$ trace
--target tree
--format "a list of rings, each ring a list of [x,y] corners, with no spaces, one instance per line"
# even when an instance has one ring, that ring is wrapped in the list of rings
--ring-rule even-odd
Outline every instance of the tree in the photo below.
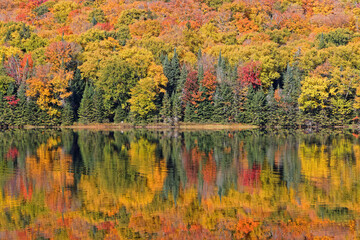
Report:
[[[93,113],[93,104],[92,100],[93,94],[93,87],[88,84],[85,87],[84,93],[81,101],[80,106],[78,111],[79,121],[81,123],[87,124],[93,121],[93,117],[92,119]]]
[[[206,71],[203,78],[200,82],[199,93],[196,100],[198,104],[198,113],[200,120],[204,121],[208,121],[212,119],[214,108],[214,95],[216,90],[217,84],[215,75],[210,72],[211,71]]]
[[[246,64],[242,67],[238,69],[238,79],[241,84],[246,87],[246,85],[247,87],[250,83],[253,88],[261,87],[260,74],[261,69],[260,62],[256,62],[252,61]]]
[[[172,122],[171,120],[173,115],[172,113],[172,109],[171,102],[170,98],[167,92],[166,92],[163,98],[162,105],[162,107],[160,111],[160,114],[164,122]]]
[[[99,123],[103,122],[104,118],[103,103],[103,99],[101,90],[95,88],[92,100],[93,112],[92,110],[93,115],[93,119],[92,120],[97,123]]]
[[[67,125],[65,126],[72,125],[74,121],[74,112],[70,103],[69,102],[65,102],[65,105],[63,109],[61,121],[62,125]]]

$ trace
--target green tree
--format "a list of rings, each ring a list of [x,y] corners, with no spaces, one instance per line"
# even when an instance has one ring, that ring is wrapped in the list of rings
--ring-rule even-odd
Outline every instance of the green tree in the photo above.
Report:
[[[86,84],[84,92],[80,105],[78,114],[79,118],[79,122],[82,123],[86,124],[92,122],[93,120],[93,103],[92,99],[93,95],[93,87],[88,84]]]
[[[167,122],[168,123],[172,122],[172,113],[171,100],[167,92],[166,92],[163,98],[162,105],[162,107],[160,111],[160,114],[162,118],[165,123]]]
[[[67,125],[65,126],[72,125],[74,121],[74,113],[73,109],[71,105],[67,100],[64,105],[63,112],[62,110],[62,115],[61,119],[62,125]]]

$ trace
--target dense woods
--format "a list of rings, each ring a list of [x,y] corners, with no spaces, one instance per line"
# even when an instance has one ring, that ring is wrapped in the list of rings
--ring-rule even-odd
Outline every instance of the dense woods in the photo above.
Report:
[[[355,0],[251,0],[182,0],[150,1],[115,0],[1,0],[0,8],[0,125],[69,125],[76,121],[81,123],[130,122],[161,122],[172,124],[182,122],[195,122],[248,123],[264,126],[286,126],[290,127],[344,125],[358,122],[360,111],[360,37],[359,28],[360,4]]]

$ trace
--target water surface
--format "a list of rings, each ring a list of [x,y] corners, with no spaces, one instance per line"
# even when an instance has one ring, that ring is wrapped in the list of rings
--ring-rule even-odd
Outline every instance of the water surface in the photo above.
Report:
[[[307,134],[299,132],[280,132],[266,133],[258,130],[238,131],[197,131],[185,132],[140,130],[109,132],[58,130],[11,130],[0,132],[0,239],[147,239],[151,238],[170,239],[299,239],[321,237],[354,238],[360,234],[360,142],[357,135],[349,132],[330,132]]]

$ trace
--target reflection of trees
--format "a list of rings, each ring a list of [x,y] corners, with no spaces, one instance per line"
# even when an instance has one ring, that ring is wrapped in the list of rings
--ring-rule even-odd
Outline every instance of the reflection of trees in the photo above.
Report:
[[[55,131],[28,131],[15,130],[0,133],[0,231],[7,229],[22,229],[40,224],[43,228],[37,237],[53,237],[53,231],[62,236],[92,237],[97,238],[121,235],[125,238],[157,237],[160,232],[166,232],[171,236],[183,236],[185,230],[194,233],[219,234],[220,229],[231,237],[239,219],[262,219],[268,223],[275,221],[287,221],[307,215],[312,219],[321,218],[342,222],[348,221],[359,215],[360,190],[359,185],[360,149],[358,140],[348,134],[315,135],[305,135],[294,133],[263,133],[259,131],[171,132],[131,131],[127,132]],[[75,232],[76,224],[82,225]]]

